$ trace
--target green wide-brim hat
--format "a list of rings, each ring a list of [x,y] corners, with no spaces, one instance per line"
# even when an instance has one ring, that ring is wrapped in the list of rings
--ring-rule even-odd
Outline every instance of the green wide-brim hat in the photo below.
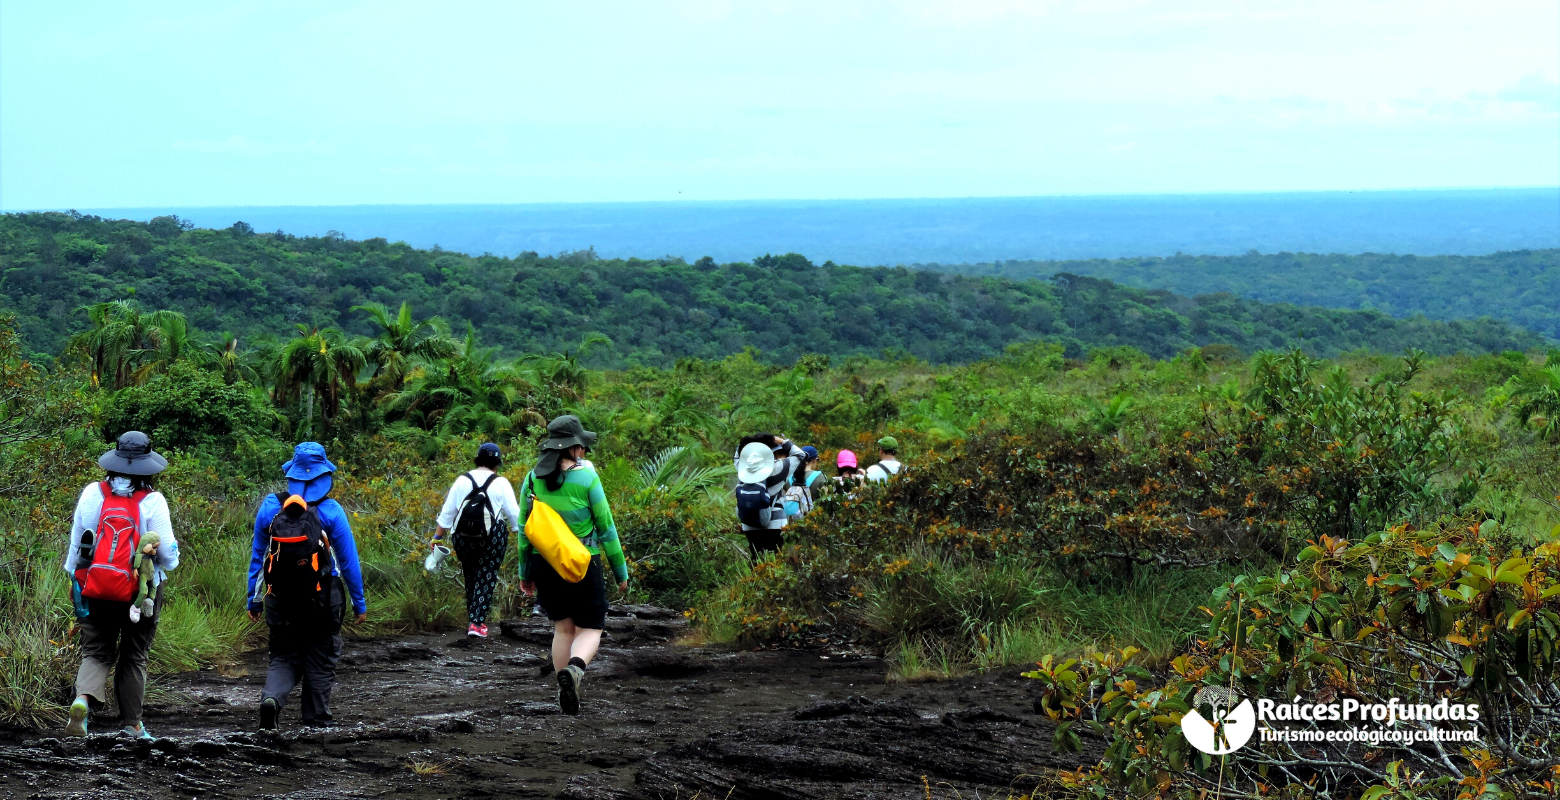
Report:
[[[564,450],[577,445],[591,448],[597,440],[597,433],[586,430],[576,415],[562,415],[551,421],[547,426],[548,438],[541,446],[541,450]]]

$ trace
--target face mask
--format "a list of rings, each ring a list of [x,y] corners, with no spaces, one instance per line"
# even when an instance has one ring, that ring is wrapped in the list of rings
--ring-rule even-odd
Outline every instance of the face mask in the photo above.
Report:
[[[119,496],[130,496],[133,492],[133,485],[131,479],[121,476],[110,478],[109,483],[112,493]]]

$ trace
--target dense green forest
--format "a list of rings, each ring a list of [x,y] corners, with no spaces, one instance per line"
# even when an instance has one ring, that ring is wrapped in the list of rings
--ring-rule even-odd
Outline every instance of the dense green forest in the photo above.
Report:
[[[1552,339],[1560,338],[1560,307],[1554,300],[1560,293],[1560,249],[1500,252],[1484,256],[1421,256],[1366,253],[1358,255],[1291,253],[1208,256],[1176,255],[1172,257],[918,265],[924,268],[954,274],[1006,277],[1017,280],[1048,277],[1061,272],[1086,275],[1145,289],[1160,289],[1187,295],[1227,292],[1252,300],[1342,309],[1373,309],[1399,318],[1419,314],[1438,320],[1473,319],[1488,316],[1531,330]]]
[[[279,346],[298,324],[363,336],[374,332],[373,320],[353,308],[376,302],[392,309],[407,301],[419,315],[440,315],[458,331],[471,323],[482,341],[512,354],[567,351],[591,333],[607,336],[611,345],[592,349],[587,363],[599,367],[668,366],[680,358],[718,359],[753,347],[767,362],[787,364],[804,355],[913,357],[935,363],[967,362],[999,355],[1009,343],[1040,339],[1058,343],[1075,359],[1092,348],[1129,345],[1161,359],[1196,345],[1227,344],[1244,353],[1298,346],[1323,357],[1364,348],[1394,353],[1412,345],[1435,354],[1529,349],[1543,343],[1537,335],[1488,318],[1453,322],[1257,302],[1227,294],[1188,297],[1067,274],[1043,281],[964,276],[921,270],[814,265],[801,255],[762,256],[749,263],[684,262],[679,259],[599,259],[590,250],[547,257],[528,252],[512,259],[415,249],[401,243],[256,232],[242,222],[224,230],[194,229],[174,216],[145,223],[51,212],[0,216],[0,309],[16,314],[24,345],[37,353],[59,353],[70,335],[88,327],[80,308],[99,302],[133,299],[141,309],[178,311],[195,327],[247,345]]]

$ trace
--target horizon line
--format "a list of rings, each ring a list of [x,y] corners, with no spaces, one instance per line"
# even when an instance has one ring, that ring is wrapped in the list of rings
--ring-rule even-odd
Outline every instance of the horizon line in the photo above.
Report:
[[[1289,196],[1300,195],[1401,194],[1434,194],[1496,192],[1560,192],[1560,184],[1552,185],[1354,189],[1228,191],[1210,191],[1074,194],[927,196],[917,197],[783,198],[622,200],[584,200],[473,202],[288,204],[163,204],[139,206],[108,206],[0,208],[0,213],[36,213],[82,211],[131,211],[163,209],[286,208],[347,208],[543,206],[618,206],[641,205],[761,204],[853,203],[876,202],[932,202],[996,200],[1073,199],[1120,199]]]

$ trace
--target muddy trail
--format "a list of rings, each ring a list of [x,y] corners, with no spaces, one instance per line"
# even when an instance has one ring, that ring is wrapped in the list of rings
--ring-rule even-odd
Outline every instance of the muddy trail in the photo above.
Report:
[[[639,606],[614,608],[600,654],[588,673],[579,717],[558,714],[547,650],[551,627],[542,619],[504,622],[502,634],[481,642],[451,635],[348,640],[333,700],[335,724],[324,729],[299,726],[295,692],[277,732],[257,732],[255,709],[264,672],[263,651],[225,677],[210,670],[160,679],[166,701],[147,704],[146,721],[156,741],[134,742],[108,717],[93,718],[93,736],[76,740],[51,732],[15,732],[0,741],[0,796],[21,798],[138,798],[151,797],[339,799],[493,797],[641,800],[684,798],[925,798],[923,775],[936,797],[1001,798],[1026,794],[1045,772],[1098,760],[1097,742],[1070,756],[1052,753],[1050,723],[1033,711],[1033,688],[1015,669],[941,683],[885,684],[883,662],[842,653],[725,650],[677,645],[686,625],[673,611]]]

